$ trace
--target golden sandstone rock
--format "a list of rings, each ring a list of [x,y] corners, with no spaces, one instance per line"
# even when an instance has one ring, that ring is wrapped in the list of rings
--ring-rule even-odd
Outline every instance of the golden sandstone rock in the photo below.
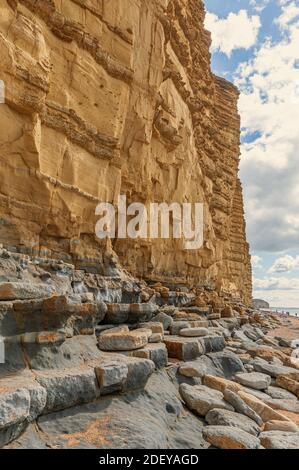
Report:
[[[5,104],[0,105],[1,132],[0,183],[0,243],[26,253],[69,259],[80,269],[81,264],[104,275],[111,264],[116,265],[119,259],[122,266],[136,276],[165,281],[182,280],[190,285],[202,285],[231,294],[247,303],[251,301],[251,275],[250,258],[246,238],[241,185],[238,178],[240,125],[237,109],[238,91],[233,85],[211,73],[209,48],[211,35],[204,29],[204,6],[201,0],[113,0],[46,0],[2,0],[0,20],[0,77],[5,85]],[[125,194],[129,202],[204,202],[204,245],[201,249],[186,251],[182,240],[164,239],[121,239],[109,242],[97,239],[95,235],[95,208],[99,202],[116,203],[120,194]]]

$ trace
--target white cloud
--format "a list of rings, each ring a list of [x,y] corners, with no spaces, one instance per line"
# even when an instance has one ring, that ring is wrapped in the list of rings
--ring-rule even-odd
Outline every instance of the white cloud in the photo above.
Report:
[[[256,255],[252,255],[251,258],[252,267],[255,268],[262,268],[262,258],[260,256]]]
[[[294,270],[299,269],[299,256],[294,257],[289,255],[284,255],[286,256],[280,257],[278,258],[270,268],[268,271],[270,273],[285,273],[290,272]]]
[[[270,277],[265,279],[261,279],[253,278],[253,286],[255,291],[262,290],[295,290],[299,292],[299,278],[276,277]]]
[[[239,106],[242,121],[243,137],[255,135],[255,140],[242,144],[241,175],[244,185],[245,198],[249,240],[254,251],[281,251],[293,248],[299,248],[299,238],[298,234],[299,222],[299,136],[298,128],[299,116],[299,19],[287,25],[284,31],[283,38],[279,43],[273,43],[269,39],[257,50],[252,59],[240,65],[235,76],[235,82],[241,90]],[[288,1],[287,6],[293,4]]]
[[[260,12],[264,10],[267,6],[269,4],[270,0],[250,0],[250,6],[252,6],[253,7],[255,11]]]
[[[223,19],[219,18],[217,15],[207,12],[205,22],[205,26],[212,34],[212,51],[214,52],[218,50],[229,56],[230,56],[233,50],[238,49],[248,49],[255,45],[261,25],[260,19],[258,15],[249,16],[247,10],[241,10],[237,13],[230,13],[227,18]]]
[[[293,22],[294,20],[298,19],[299,13],[299,7],[294,1],[288,2],[283,1],[279,3],[284,6],[282,6],[282,14],[276,19],[275,23],[279,25],[279,27],[283,30],[288,28],[289,24]]]

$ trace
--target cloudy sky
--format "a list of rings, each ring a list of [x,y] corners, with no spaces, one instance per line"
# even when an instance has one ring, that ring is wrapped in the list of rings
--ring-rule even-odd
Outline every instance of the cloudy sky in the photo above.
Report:
[[[212,33],[213,70],[218,74],[234,82],[241,91],[239,106],[242,122],[242,150],[240,176],[243,182],[246,208],[247,228],[254,268],[254,296],[268,300],[272,306],[299,307],[299,0],[205,0],[207,12],[206,26]]]

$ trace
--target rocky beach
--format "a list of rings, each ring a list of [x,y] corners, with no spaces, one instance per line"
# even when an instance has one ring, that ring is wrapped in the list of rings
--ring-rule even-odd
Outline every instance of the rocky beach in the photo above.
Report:
[[[241,301],[203,288],[184,290],[179,286],[139,281],[120,272],[109,278],[75,269],[73,265],[57,261],[31,257],[2,249],[0,253],[0,327],[5,336],[5,363],[0,366],[0,441],[3,448],[77,449],[150,448],[204,449],[209,447],[225,449],[299,448],[299,365],[291,343],[298,331],[298,319],[279,314],[264,313],[245,306]]]
[[[299,368],[295,340],[299,339],[299,320],[253,307],[251,258],[246,233],[242,186],[239,178],[240,140],[239,91],[233,84],[211,72],[211,34],[204,28],[205,10],[202,0],[2,0],[0,8],[0,184],[0,448],[7,449],[299,449]],[[182,220],[171,210],[167,215],[173,226],[167,236],[131,237],[124,235],[121,218],[117,218],[118,238],[97,236],[99,204],[109,204],[113,211],[122,197],[133,204],[188,207],[201,204],[203,217],[202,243],[190,250],[191,238],[174,231],[174,223]]]

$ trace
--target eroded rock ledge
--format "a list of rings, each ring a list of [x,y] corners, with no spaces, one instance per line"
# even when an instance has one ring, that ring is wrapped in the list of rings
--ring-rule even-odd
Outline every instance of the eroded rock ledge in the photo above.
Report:
[[[299,363],[293,358],[293,343],[285,338],[267,336],[268,332],[281,325],[288,326],[289,319],[268,314],[264,315],[244,305],[241,301],[205,288],[182,290],[176,285],[171,288],[164,283],[149,283],[137,280],[112,265],[110,274],[100,275],[82,267],[78,269],[72,264],[0,249],[0,332],[4,338],[5,362],[0,365],[0,446],[10,448],[204,448],[211,446],[222,448],[261,448],[298,447],[299,385]]]

